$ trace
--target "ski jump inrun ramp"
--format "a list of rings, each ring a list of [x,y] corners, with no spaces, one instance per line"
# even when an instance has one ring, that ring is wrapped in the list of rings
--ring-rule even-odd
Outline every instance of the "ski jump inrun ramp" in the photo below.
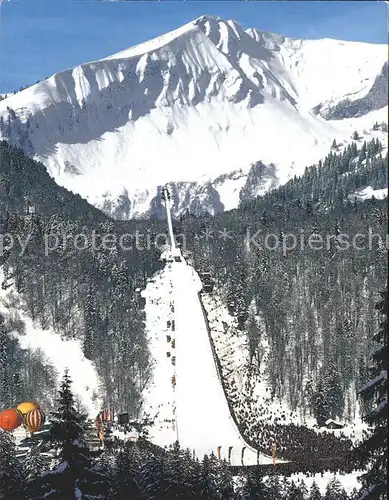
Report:
[[[165,196],[171,245],[171,256],[166,270],[171,273],[171,281],[173,290],[175,329],[176,384],[174,394],[175,400],[177,435],[181,448],[190,450],[201,460],[205,454],[209,455],[213,452],[216,456],[226,460],[232,465],[240,466],[245,465],[272,464],[272,458],[261,453],[251,447],[245,442],[232,418],[214,359],[208,331],[199,296],[202,286],[199,276],[193,268],[187,264],[180,251],[175,245],[170,213],[170,198]]]
[[[176,385],[175,389],[176,401],[176,420],[178,432],[178,438],[181,448],[192,450],[200,459],[206,454],[212,453],[228,461],[232,465],[245,465],[272,464],[272,458],[257,452],[244,441],[231,415],[222,385],[219,379],[198,294],[202,287],[200,279],[194,269],[182,259],[181,262],[173,262],[171,266],[175,311]]]

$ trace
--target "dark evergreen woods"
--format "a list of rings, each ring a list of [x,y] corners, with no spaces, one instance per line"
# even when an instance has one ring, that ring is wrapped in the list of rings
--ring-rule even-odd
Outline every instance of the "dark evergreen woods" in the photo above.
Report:
[[[353,142],[342,154],[334,150],[319,165],[308,168],[303,176],[253,201],[243,201],[240,208],[214,217],[197,218],[189,215],[176,222],[176,232],[185,234],[187,249],[192,251],[195,268],[210,271],[217,291],[245,334],[250,348],[249,368],[255,372],[261,362],[261,342],[265,337],[269,342],[268,382],[273,393],[308,415],[312,412],[319,425],[336,416],[353,419],[356,391],[370,380],[362,394],[386,387],[381,376],[387,344],[384,343],[384,325],[377,335],[379,317],[374,307],[387,276],[386,249],[387,201],[372,199],[360,203],[351,194],[368,185],[374,188],[384,188],[387,176],[387,158],[381,155],[382,145],[376,139],[369,143]],[[2,241],[0,265],[5,273],[2,288],[6,289],[14,283],[18,295],[12,300],[43,328],[52,328],[65,337],[81,338],[85,354],[96,366],[102,381],[101,396],[118,411],[128,411],[135,419],[141,406],[141,392],[151,375],[142,304],[137,290],[160,268],[159,250],[125,250],[117,243],[109,251],[92,247],[93,231],[102,236],[139,232],[151,236],[166,232],[164,221],[114,222],[79,197],[54,184],[44,166],[26,157],[21,150],[0,142],[0,235],[8,235],[15,241],[28,241],[23,253],[19,244],[7,249],[7,241]],[[85,487],[84,498],[92,498],[86,488],[89,481],[111,491],[106,498],[258,498],[250,496],[255,488],[264,488],[263,498],[322,498],[314,487],[308,495],[293,485],[276,497],[254,473],[233,494],[228,469],[210,457],[201,464],[191,461],[189,455],[173,449],[162,458],[131,446],[101,455],[97,460],[82,446],[83,420],[72,411],[73,401],[67,392],[66,377],[60,391],[62,400],[57,418],[74,420],[74,432],[79,432],[75,450],[69,440],[69,453],[76,453],[82,472],[76,483],[71,465],[62,457],[62,462],[46,477],[45,484],[37,482],[32,464],[40,455],[38,446],[33,449],[28,472],[17,465],[13,453],[14,442],[6,434],[0,434],[0,490],[10,493],[7,498],[20,498],[20,487],[48,488],[66,474],[81,491]],[[21,350],[11,331],[23,333],[24,326],[18,317],[0,316],[0,406],[11,406],[15,401],[31,397],[49,402],[54,397],[56,373],[40,353]],[[369,423],[377,425],[375,434],[365,444],[360,459],[370,469],[364,481],[366,492],[372,483],[381,485],[385,459],[377,459],[375,447],[382,433],[383,400],[366,397],[361,402]],[[296,249],[284,251],[284,248],[264,249],[265,234],[275,234],[280,242],[290,241],[290,234],[301,236]],[[344,248],[342,236],[375,235],[370,248]],[[313,234],[332,237],[327,247],[320,251],[307,247],[308,238]],[[81,252],[65,242],[82,234],[87,236],[88,245]],[[45,235],[61,242],[45,256]],[[330,486],[325,500],[344,499],[343,492],[333,493],[338,486]],[[66,432],[57,426],[57,443],[66,443]],[[183,472],[169,476],[168,466]],[[370,359],[372,354],[376,368],[370,373]],[[197,496],[186,496],[192,484]],[[229,237],[222,239],[219,232],[228,229]],[[247,239],[258,231],[257,243]],[[386,348],[375,351],[377,341]],[[207,230],[214,236],[207,239],[203,235]],[[144,484],[143,494],[136,489]]]
[[[374,199],[358,202],[350,195],[363,186],[370,185],[384,187],[387,174],[387,156],[381,157],[381,144],[374,140],[367,144],[352,144],[342,153],[331,152],[320,165],[309,168],[301,178],[297,178],[253,201],[247,202],[238,210],[199,220],[189,216],[182,220],[176,232],[185,234],[187,247],[192,250],[196,268],[210,271],[229,311],[236,316],[237,322],[246,334],[250,349],[249,365],[259,366],[261,357],[261,343],[264,338],[269,342],[268,380],[274,394],[287,399],[292,408],[310,409],[321,423],[335,416],[353,419],[355,394],[366,379],[367,364],[372,346],[371,337],[379,322],[374,305],[386,282],[387,268],[386,249],[387,202]],[[308,241],[312,235],[323,238],[321,247],[316,244],[309,248]],[[294,248],[284,251],[282,243],[287,247],[294,243],[291,234],[298,240]],[[225,228],[230,236],[222,238],[220,232]],[[354,238],[359,249],[350,244]],[[267,235],[272,235],[268,240],[268,249],[265,245]],[[276,237],[280,243],[275,247]]]
[[[22,152],[3,141],[0,145],[0,234],[28,243],[24,252],[17,242],[12,249],[7,249],[7,239],[3,244],[0,260],[5,276],[2,287],[6,288],[13,284],[23,299],[27,314],[43,328],[52,328],[65,337],[82,339],[86,357],[94,361],[103,382],[102,393],[106,403],[114,405],[118,411],[128,411],[135,416],[139,410],[139,394],[149,377],[148,351],[144,330],[144,314],[136,288],[144,288],[146,280],[160,267],[158,250],[152,248],[148,251],[123,251],[118,242],[100,250],[102,238],[114,234],[135,233],[135,226],[141,234],[153,233],[153,223],[128,223],[125,229],[121,223],[112,221],[79,197],[56,185],[47,173],[44,166],[27,158]],[[16,341],[6,334],[13,329],[23,334],[23,324],[9,317],[3,319],[0,334],[3,338],[2,354],[8,376],[3,394],[0,388],[0,401],[2,405],[9,405],[41,390],[54,392],[52,372],[41,357],[20,351]],[[86,238],[89,244],[85,250],[77,250],[73,244],[78,234]],[[97,243],[93,245],[93,230],[98,236]],[[32,365],[33,378],[26,376]],[[45,242],[52,247],[45,253]],[[58,248],[53,249],[58,237]]]
[[[379,330],[373,337],[376,347],[372,355],[372,365],[369,370],[371,379],[362,387],[361,392],[363,398],[371,403],[372,410],[364,416],[365,421],[375,429],[372,433],[357,449],[356,453],[362,467],[367,467],[368,471],[362,476],[363,488],[361,499],[370,500],[382,500],[386,498],[387,492],[388,426],[388,402],[387,398],[388,392],[388,290],[386,289],[376,307],[381,314],[382,320]]]
[[[44,465],[39,456],[40,450],[38,442],[33,447],[26,462],[16,460],[13,440],[8,433],[0,433],[0,500],[16,499],[35,500],[46,499],[71,500],[76,499],[103,500],[179,500],[282,500],[355,500],[355,495],[348,496],[335,477],[327,486],[324,497],[314,482],[309,491],[304,482],[286,481],[271,473],[265,479],[259,468],[250,468],[234,478],[227,464],[219,461],[213,455],[206,457],[200,462],[192,458],[189,452],[182,450],[176,444],[169,450],[152,451],[141,440],[138,444],[118,442],[93,454],[86,445],[86,418],[75,410],[70,378],[65,372],[59,393],[58,408],[51,416],[52,422],[49,439],[57,449],[57,454],[51,466]]]

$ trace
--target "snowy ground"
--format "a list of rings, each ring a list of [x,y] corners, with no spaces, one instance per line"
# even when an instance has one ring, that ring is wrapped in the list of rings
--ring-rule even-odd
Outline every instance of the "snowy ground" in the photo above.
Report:
[[[146,323],[151,344],[151,350],[155,360],[154,384],[145,395],[145,411],[151,413],[160,410],[159,418],[151,430],[152,441],[161,446],[167,446],[173,443],[177,436],[182,447],[192,449],[197,456],[213,453],[230,460],[233,465],[242,465],[242,452],[245,465],[273,463],[271,458],[257,452],[245,443],[237,428],[231,415],[225,395],[219,379],[198,294],[201,288],[200,279],[192,267],[183,261],[167,263],[165,269],[154,278],[155,282],[148,286],[144,295],[146,299]],[[175,374],[176,384],[173,389],[172,378]],[[174,327],[166,322],[175,320]],[[171,337],[168,344],[166,339],[168,333]],[[171,342],[174,338],[175,345],[173,349]],[[171,364],[174,355],[175,365]],[[170,357],[166,357],[168,352],[172,353]]]
[[[25,325],[25,334],[21,335],[15,332],[12,333],[23,349],[41,350],[47,359],[48,363],[52,364],[56,369],[58,376],[58,384],[63,374],[65,369],[69,368],[69,374],[73,382],[72,387],[76,397],[78,396],[82,404],[91,416],[95,416],[101,408],[101,402],[98,396],[100,392],[100,382],[95,368],[90,360],[87,360],[83,354],[81,344],[79,340],[63,340],[60,335],[51,329],[44,330],[32,322],[30,318],[22,312],[22,308],[14,309],[10,306],[9,298],[15,293],[13,286],[6,290],[0,289],[0,311],[6,318],[8,314],[18,315]],[[2,269],[0,267],[0,283],[3,283],[4,275]],[[34,395],[31,395],[32,400]]]
[[[370,186],[368,186],[363,189],[361,189],[350,195],[349,194],[349,199],[354,200],[355,198],[360,201],[363,201],[367,199],[371,199],[373,196],[377,199],[381,200],[388,196],[388,188],[380,189],[374,189]]]
[[[318,473],[311,476],[307,476],[302,473],[292,475],[288,479],[295,481],[297,483],[302,480],[303,480],[308,489],[310,488],[313,482],[316,482],[323,496],[325,493],[327,484],[335,477],[339,480],[345,490],[347,494],[351,494],[354,488],[360,489],[361,485],[358,478],[364,471],[355,471],[346,474],[325,472],[323,473]]]
[[[173,339],[173,333],[166,322],[173,320],[172,301],[172,285],[167,272],[163,271],[157,273],[148,283],[143,295],[146,300],[145,310],[146,314],[146,327],[151,355],[153,359],[153,367],[154,371],[153,380],[143,392],[145,412],[155,419],[154,425],[150,430],[150,441],[162,447],[172,444],[177,437],[174,419],[174,408],[175,398],[171,379],[175,372],[172,362],[172,352],[171,341],[167,342],[167,334]],[[169,351],[171,356],[166,356]]]

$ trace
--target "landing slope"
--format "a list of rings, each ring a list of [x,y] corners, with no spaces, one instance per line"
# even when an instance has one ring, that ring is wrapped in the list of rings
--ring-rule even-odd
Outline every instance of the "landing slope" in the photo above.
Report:
[[[221,458],[229,459],[229,447],[232,447],[231,460],[231,465],[242,465],[242,451],[244,447],[243,464],[248,465],[257,465],[257,452],[247,445],[239,433],[231,416],[224,392],[218,378],[206,327],[197,292],[201,289],[201,282],[194,270],[184,262],[173,264],[173,278],[175,298],[176,324],[176,345],[177,379],[176,394],[178,435],[181,446],[195,451],[196,455],[201,457],[212,452],[217,456],[217,449],[220,445]],[[271,458],[259,453],[259,463],[271,463]]]

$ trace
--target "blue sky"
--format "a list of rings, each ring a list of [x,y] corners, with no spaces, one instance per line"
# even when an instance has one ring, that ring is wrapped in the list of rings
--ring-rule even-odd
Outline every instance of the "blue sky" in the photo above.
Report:
[[[264,1],[241,2],[228,0],[204,1],[200,0],[184,1],[177,0],[154,2],[109,2],[82,0],[3,0],[1,5],[0,34],[0,92],[11,91],[51,75],[56,72],[81,63],[101,58],[176,28],[204,14],[214,15],[238,21],[245,28],[253,27],[297,38],[329,38],[376,43],[387,43],[387,6],[384,2],[362,1],[352,2],[346,1],[292,2]]]

